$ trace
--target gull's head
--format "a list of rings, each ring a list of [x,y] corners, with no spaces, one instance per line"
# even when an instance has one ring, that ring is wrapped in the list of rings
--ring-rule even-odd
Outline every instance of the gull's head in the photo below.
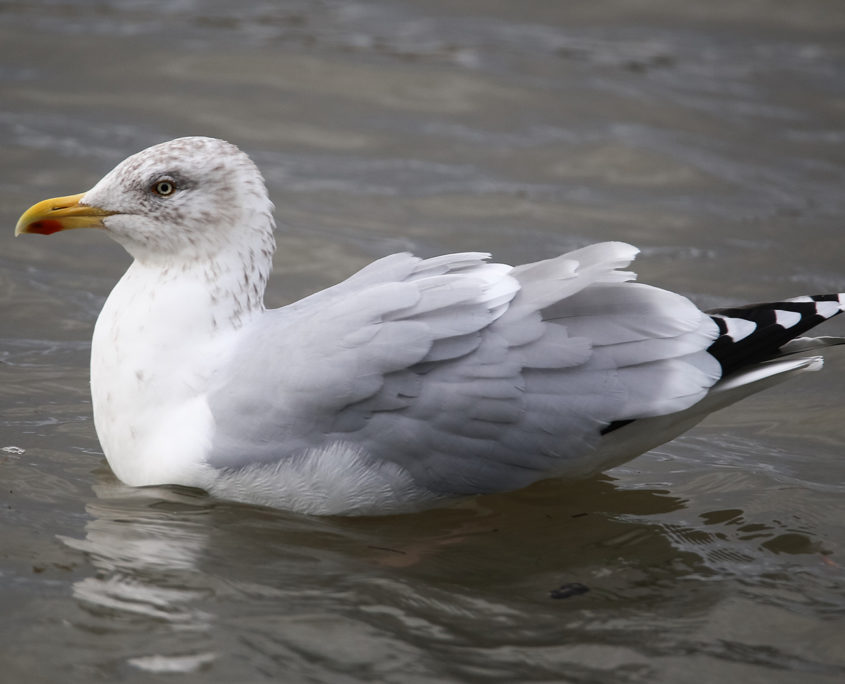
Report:
[[[23,214],[16,227],[16,235],[23,233],[49,234],[72,228],[92,227],[104,229],[139,260],[211,257],[228,247],[240,245],[272,250],[272,208],[261,173],[247,155],[228,142],[207,137],[186,137],[156,145],[127,158],[85,193],[46,200],[35,205]]]

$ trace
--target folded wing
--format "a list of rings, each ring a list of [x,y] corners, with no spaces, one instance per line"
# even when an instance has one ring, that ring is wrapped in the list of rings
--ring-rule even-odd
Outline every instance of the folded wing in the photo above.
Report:
[[[613,423],[684,410],[701,399],[722,374],[718,362],[705,351],[718,334],[717,324],[682,296],[630,282],[635,275],[624,270],[638,250],[623,243],[602,243],[549,260],[514,268],[487,262],[485,254],[456,254],[424,260],[403,253],[381,259],[338,285],[289,307],[268,312],[243,333],[250,339],[238,347],[251,353],[233,358],[208,400],[218,425],[208,463],[219,468],[351,454],[376,468],[389,463],[436,496],[514,489],[549,475],[578,474],[599,469],[594,452],[603,430]]]

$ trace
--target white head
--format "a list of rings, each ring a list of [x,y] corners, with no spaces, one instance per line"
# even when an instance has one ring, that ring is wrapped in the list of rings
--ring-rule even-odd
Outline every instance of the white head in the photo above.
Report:
[[[219,253],[233,249],[243,254],[272,253],[274,247],[272,207],[261,173],[247,155],[228,142],[207,137],[186,137],[155,145],[124,160],[86,193],[41,202],[26,212],[18,223],[16,234],[25,232],[48,234],[69,228],[86,227],[103,228],[133,256],[143,262],[214,259]]]

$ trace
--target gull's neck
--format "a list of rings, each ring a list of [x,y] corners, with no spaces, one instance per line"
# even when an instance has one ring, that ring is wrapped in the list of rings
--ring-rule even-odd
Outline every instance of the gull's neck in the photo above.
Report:
[[[208,253],[199,252],[168,254],[145,254],[136,252],[134,261],[110,297],[154,300],[160,296],[167,299],[164,309],[169,310],[183,308],[188,309],[194,325],[198,324],[197,315],[204,311],[208,316],[200,328],[208,332],[240,328],[251,316],[264,310],[263,298],[272,265],[272,258],[275,246],[272,233],[268,233],[253,245],[229,244]],[[159,307],[154,306],[149,308],[149,315],[154,316]]]
[[[176,258],[163,262],[135,261],[129,271],[135,270],[147,280],[147,284],[165,294],[170,287],[179,288],[194,286],[200,288],[186,304],[202,306],[202,299],[207,299],[208,322],[212,330],[238,328],[254,314],[264,310],[263,298],[271,266],[272,252],[266,253],[249,248],[233,249],[204,258],[192,259]]]

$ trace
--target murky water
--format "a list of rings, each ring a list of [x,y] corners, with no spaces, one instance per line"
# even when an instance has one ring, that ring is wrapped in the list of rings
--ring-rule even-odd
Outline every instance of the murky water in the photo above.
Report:
[[[845,50],[843,5],[822,0],[734,2],[245,2],[32,0],[0,6],[0,326],[0,677],[10,682],[150,681],[171,672],[170,682],[300,681],[840,682],[845,674],[845,353],[829,352],[825,371],[744,402],[675,442],[599,478],[575,484],[545,483],[518,494],[482,498],[448,510],[382,519],[318,519],[215,501],[192,491],[126,489],[108,472],[94,433],[87,390],[88,341],[99,307],[129,258],[94,231],[12,240],[13,223],[24,208],[45,197],[84,191],[124,156],[166,138],[199,133],[227,138],[248,151],[265,171],[280,221],[280,246],[267,303],[277,305],[337,281],[376,256],[406,248],[421,254],[484,249],[507,261],[534,259],[604,238],[629,240],[644,249],[637,267],[643,280],[686,292],[704,307],[845,288]]]

